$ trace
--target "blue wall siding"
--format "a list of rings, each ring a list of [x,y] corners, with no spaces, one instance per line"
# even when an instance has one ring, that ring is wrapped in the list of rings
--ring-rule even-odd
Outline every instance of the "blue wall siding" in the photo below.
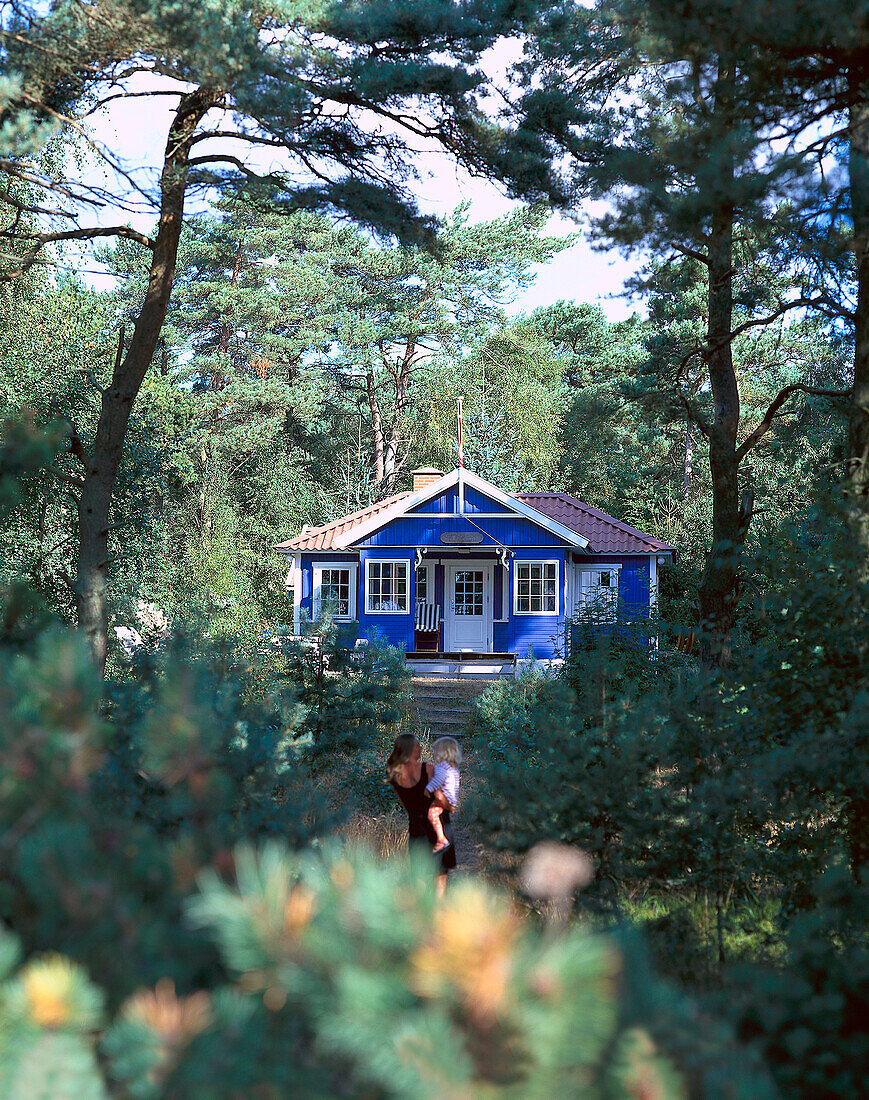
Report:
[[[576,564],[576,569],[582,570],[588,568],[605,569],[607,565],[621,565],[618,577],[618,596],[621,612],[630,618],[649,618],[649,589],[651,573],[649,558],[636,556],[616,558],[612,554],[596,558],[583,554]]]
[[[564,585],[565,551],[554,548],[543,552],[519,549],[514,553],[513,561],[532,560],[555,560],[559,562],[558,601],[558,615],[517,615],[513,613],[515,573],[511,562],[509,600],[510,619],[508,624],[506,650],[521,658],[533,656],[543,659],[562,656],[565,617],[564,610]]]
[[[496,547],[501,544],[511,547],[533,547],[541,546],[557,548],[566,546],[564,540],[523,517],[512,517],[504,519],[487,518],[484,514],[475,514],[473,525],[459,516],[420,515],[400,517],[361,541],[358,545],[368,548],[431,546],[440,546],[440,534],[446,532],[466,532],[475,533],[479,528],[487,535],[480,544],[480,549]]]
[[[509,510],[505,506],[501,504],[470,486],[465,485],[465,511],[474,514],[492,512],[503,512]]]
[[[521,657],[535,656],[542,659],[561,655],[564,630],[564,563],[573,561],[570,549],[554,546],[539,548],[523,547],[514,541],[515,550],[508,576],[508,623],[493,623],[493,649],[499,652],[512,652]],[[414,614],[367,614],[364,607],[364,572],[366,558],[381,556],[388,550],[388,556],[408,560],[410,573],[409,609],[415,606],[414,543],[386,543],[365,548],[358,554],[303,554],[301,564],[301,608],[309,618],[312,612],[313,566],[359,562],[357,574],[357,611],[360,635],[371,638],[376,632],[389,643],[407,651],[414,647]],[[543,558],[559,561],[558,615],[538,616],[514,616],[513,611],[513,560],[537,560]],[[621,566],[619,596],[628,615],[647,617],[649,612],[650,561],[648,557],[616,556],[599,557],[583,555],[576,564],[600,567],[610,564]],[[435,569],[435,597],[443,617],[445,608],[444,563],[449,560],[461,560],[465,555],[456,554],[438,546],[439,561]],[[497,620],[501,613],[502,588],[506,573],[494,562],[493,618]],[[527,525],[525,536],[538,538],[544,533],[526,520],[493,521],[480,521],[480,526],[493,527],[497,524]],[[434,529],[469,529],[457,526],[462,520],[444,521]],[[428,527],[426,523],[412,520],[416,527]]]
[[[627,614],[648,617],[650,606],[650,564],[648,556],[638,560],[637,558],[621,560],[622,568],[620,572],[619,587],[619,598],[623,602]]]
[[[384,613],[367,613],[364,604],[364,580],[367,558],[372,557],[380,557],[381,553],[360,552],[359,587],[359,614],[360,636],[371,639],[376,631],[385,641],[406,651],[413,649],[414,640],[415,573],[414,566],[414,546],[390,546],[389,557],[408,560],[410,585],[407,614]]]
[[[455,512],[458,510],[458,496],[457,489],[454,487],[442,494],[432,499],[427,501],[411,510],[411,514],[439,514]]]
[[[619,577],[619,600],[624,613],[630,617],[648,617],[650,606],[650,558],[646,556],[597,556],[582,556],[577,564],[578,570],[587,567],[604,568],[610,564],[621,566]]]
[[[410,514],[435,514],[454,513],[458,512],[458,489],[453,487],[438,496],[427,501],[411,510]],[[472,514],[488,513],[492,512],[499,513],[509,510],[508,508],[470,486],[465,486],[464,498],[465,502],[465,511]]]
[[[358,562],[359,558],[357,553],[340,554],[328,553],[304,553],[301,559],[301,570],[302,582],[301,605],[303,617],[312,618],[313,570],[314,564],[326,566]],[[360,594],[357,590],[357,612],[360,606]],[[357,585],[361,582],[357,574]]]

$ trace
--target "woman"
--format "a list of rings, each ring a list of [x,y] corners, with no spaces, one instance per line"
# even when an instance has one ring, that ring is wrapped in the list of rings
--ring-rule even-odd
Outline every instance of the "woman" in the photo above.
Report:
[[[424,789],[433,775],[433,765],[421,762],[421,746],[413,734],[401,734],[395,740],[394,746],[386,764],[387,778],[408,814],[408,831],[409,843],[426,843],[431,849],[437,840],[434,830],[428,819],[428,811],[431,799]],[[445,811],[440,819],[445,835],[450,842],[449,846],[437,854],[438,877],[437,882],[438,895],[443,896],[449,871],[456,867],[455,840],[449,812]]]

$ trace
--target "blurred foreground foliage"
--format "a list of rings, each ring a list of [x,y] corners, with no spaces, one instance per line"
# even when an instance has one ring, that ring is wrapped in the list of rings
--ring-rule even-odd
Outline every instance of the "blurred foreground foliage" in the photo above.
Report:
[[[0,938],[3,983],[0,987],[0,1084],[6,1097],[234,1097],[241,1096],[468,1097],[774,1097],[763,1069],[737,1046],[731,1031],[655,980],[641,951],[630,937],[594,934],[576,927],[555,934],[519,916],[507,897],[471,880],[462,881],[439,903],[427,859],[380,864],[368,852],[332,844],[295,854],[271,841],[261,848],[236,848],[232,877],[206,870],[184,905],[184,927],[219,949],[219,963],[201,988],[182,992],[166,977],[135,991],[109,1013],[96,973],[57,955],[33,956],[20,966],[19,945],[9,932]]]
[[[477,703],[477,728],[485,761],[477,810],[490,844],[516,856],[544,838],[575,844],[594,854],[597,874],[582,907],[600,923],[640,913],[660,964],[723,1010],[767,1060],[784,1095],[807,1098],[862,1095],[869,1080],[869,960],[866,919],[869,909],[869,583],[860,546],[853,537],[849,501],[818,493],[819,503],[789,527],[786,542],[757,557],[752,567],[767,578],[761,594],[744,613],[733,666],[727,674],[708,672],[676,650],[665,623],[653,627],[659,644],[649,645],[639,624],[620,624],[604,633],[579,617],[563,677],[494,685]]]

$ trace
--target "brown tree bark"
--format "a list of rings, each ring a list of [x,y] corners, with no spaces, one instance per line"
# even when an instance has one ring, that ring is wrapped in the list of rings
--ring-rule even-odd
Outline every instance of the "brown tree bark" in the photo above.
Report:
[[[866,46],[849,72],[849,116],[848,120],[849,174],[857,286],[857,299],[854,323],[854,381],[849,412],[848,469],[853,505],[851,511],[853,535],[861,551],[864,573],[869,573],[869,68],[864,61]],[[862,882],[869,881],[869,795],[864,784],[858,782],[850,793],[846,819],[850,863],[855,877]]]
[[[370,365],[366,373],[366,391],[372,427],[374,467],[375,479],[382,493],[387,495],[394,492],[395,482],[400,466],[398,455],[412,370],[416,357],[417,345],[415,337],[408,337],[402,355],[392,359],[387,348],[380,346],[379,351],[382,364],[385,371],[391,378],[394,390],[394,402],[392,411],[386,421],[377,395],[375,369]]]
[[[709,320],[706,362],[713,399],[714,417],[709,429],[709,456],[713,498],[713,520],[712,543],[706,561],[699,592],[702,658],[706,664],[724,668],[730,664],[732,630],[734,622],[740,557],[749,518],[741,509],[738,470],[737,439],[740,417],[740,395],[732,357],[733,269],[733,238],[734,212],[724,199],[714,208],[708,246],[708,300]],[[721,163],[720,194],[725,197],[733,191],[734,165],[727,162],[726,141],[732,124],[733,74],[722,60],[719,69],[714,111],[716,117]]]
[[[75,594],[79,626],[87,636],[98,671],[104,673],[107,651],[107,587],[109,518],[115,482],[132,407],[153,357],[168,308],[175,271],[178,244],[181,231],[191,143],[200,121],[217,99],[214,91],[201,88],[182,97],[169,131],[161,177],[161,205],[147,292],[126,355],[117,363],[110,383],[102,394],[100,415],[78,502],[79,524],[79,546]]]
[[[869,69],[861,65],[850,70],[849,77],[849,170],[857,286],[857,305],[854,324],[854,376],[853,393],[849,413],[849,438],[848,453],[849,475],[854,497],[856,534],[869,559]]]
[[[384,488],[387,494],[394,492],[396,479],[399,469],[399,451],[412,369],[416,353],[416,340],[408,336],[402,357],[390,363],[385,356],[383,361],[392,377],[395,394],[394,410],[389,431],[385,441],[384,451],[383,476]]]
[[[376,482],[382,484],[384,477],[384,436],[382,419],[379,402],[376,391],[375,377],[373,367],[369,366],[366,375],[366,381],[367,395],[372,424],[374,455],[374,470]]]

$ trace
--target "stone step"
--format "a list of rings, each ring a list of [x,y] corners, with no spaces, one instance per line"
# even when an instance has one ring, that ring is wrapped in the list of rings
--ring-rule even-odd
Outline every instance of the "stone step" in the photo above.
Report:
[[[435,718],[425,715],[418,715],[418,722],[428,728],[441,728],[445,730],[457,730],[464,731],[468,724],[468,716],[450,721]]]
[[[418,703],[415,709],[419,714],[424,714],[432,720],[463,720],[470,715],[472,709],[468,706],[454,706],[447,704],[441,705],[427,702],[423,705]]]
[[[415,698],[426,697],[459,698],[464,700],[475,698],[490,686],[491,681],[479,679],[463,679],[459,680],[451,678],[435,679],[424,679],[414,677],[411,683],[411,689]]]
[[[515,670],[512,663],[495,662],[464,663],[446,661],[440,662],[419,662],[407,660],[406,664],[415,678],[440,676],[446,679],[474,680],[478,679],[491,680],[514,676]]]

